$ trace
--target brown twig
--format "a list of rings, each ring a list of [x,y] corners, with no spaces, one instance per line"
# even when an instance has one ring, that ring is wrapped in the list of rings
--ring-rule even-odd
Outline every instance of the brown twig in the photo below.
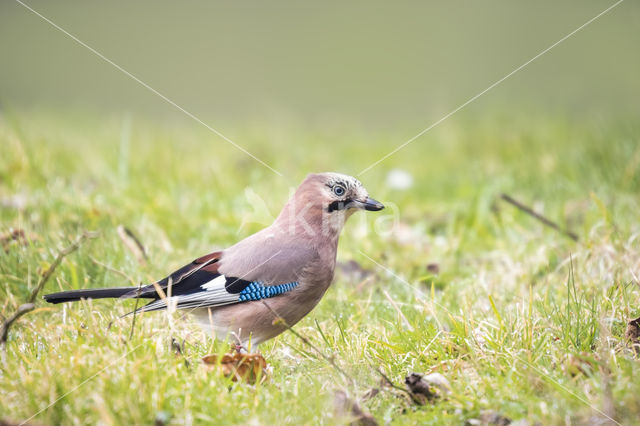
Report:
[[[7,341],[9,328],[10,328],[12,324],[22,316],[31,311],[35,308],[35,304],[31,303],[27,303],[19,306],[17,310],[8,318],[4,322],[2,326],[2,331],[0,337],[0,345],[4,345]]]
[[[579,241],[579,237],[574,233],[568,230],[563,228],[556,223],[542,215],[536,212],[529,207],[519,202],[508,195],[503,193],[500,198],[507,202],[538,220],[545,225],[561,233],[575,241]]]
[[[378,368],[373,368],[373,365],[371,368],[375,370],[386,382],[392,388],[400,391],[407,394],[411,399],[413,402],[419,405],[423,405],[422,401],[418,400],[416,396],[410,391],[407,389],[397,385],[389,378]]]
[[[55,270],[65,257],[77,250],[84,241],[89,238],[95,238],[99,235],[96,233],[84,232],[80,237],[69,246],[58,252],[57,256],[41,277],[36,287],[34,288],[28,301],[30,303],[34,303],[38,295]]]
[[[314,345],[304,336],[295,331],[272,307],[263,300],[260,301],[276,316],[276,321],[280,321],[285,327],[305,344],[311,348],[329,363],[337,371],[354,385],[358,384],[357,383],[356,379],[347,374],[343,369],[336,364],[333,358],[326,355],[318,348]],[[406,389],[396,385],[380,370],[373,368],[377,373],[381,375],[384,380],[393,388],[407,394],[415,404],[423,405],[421,401],[417,399],[415,395]]]
[[[55,259],[39,279],[38,283],[31,293],[27,303],[20,305],[14,314],[4,321],[0,330],[0,346],[4,346],[8,338],[9,329],[16,320],[27,313],[35,309],[35,302],[38,295],[55,271],[65,257],[77,250],[84,241],[88,238],[93,238],[97,237],[97,233],[84,232],[81,236],[69,246],[59,251]]]
[[[323,358],[342,375],[350,381],[354,385],[357,383],[355,379],[346,373],[341,367],[336,364],[334,359],[328,356],[318,348],[314,345],[304,336],[300,334],[291,327],[272,307],[263,300],[260,301],[275,315],[276,321],[280,322],[292,333],[297,337],[304,343],[311,348]]]
[[[137,236],[128,228],[120,224],[117,228],[117,232],[121,240],[124,244],[135,256],[139,263],[144,264],[148,260],[145,248],[144,246]]]

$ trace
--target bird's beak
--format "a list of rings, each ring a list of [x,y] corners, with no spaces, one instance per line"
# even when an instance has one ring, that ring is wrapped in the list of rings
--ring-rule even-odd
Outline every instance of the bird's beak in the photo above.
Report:
[[[364,209],[370,211],[379,211],[383,209],[384,209],[384,205],[378,201],[369,197],[368,197],[365,203],[364,204]]]
[[[376,200],[368,197],[366,201],[364,202],[354,200],[350,203],[349,203],[348,207],[352,207],[369,211],[378,211],[383,209],[384,205]]]
[[[368,197],[365,202],[356,200],[340,201],[335,201],[328,205],[328,210],[329,212],[354,208],[359,209],[370,211],[378,211],[383,209],[384,205],[376,200]]]

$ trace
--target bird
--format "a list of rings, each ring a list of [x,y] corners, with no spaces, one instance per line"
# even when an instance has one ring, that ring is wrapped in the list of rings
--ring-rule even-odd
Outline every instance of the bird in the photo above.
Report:
[[[187,310],[208,333],[221,341],[231,336],[243,348],[254,346],[275,337],[305,317],[318,304],[333,281],[339,236],[347,219],[358,210],[377,211],[384,209],[383,204],[371,198],[362,184],[352,176],[333,172],[309,174],[300,184],[272,224],[225,249],[201,256],[160,280],[145,286],[71,290],[45,295],[44,300],[53,304],[88,299],[116,298],[127,299],[150,299],[149,303],[129,313],[156,311],[171,308]]]

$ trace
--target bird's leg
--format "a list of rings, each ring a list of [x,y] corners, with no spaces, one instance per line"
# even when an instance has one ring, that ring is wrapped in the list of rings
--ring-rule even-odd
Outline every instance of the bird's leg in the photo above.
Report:
[[[233,349],[239,354],[243,353],[242,350],[243,352],[248,354],[249,353],[247,348],[243,346],[242,341],[237,333],[233,332],[229,333],[236,340],[236,344],[232,345],[232,349]]]

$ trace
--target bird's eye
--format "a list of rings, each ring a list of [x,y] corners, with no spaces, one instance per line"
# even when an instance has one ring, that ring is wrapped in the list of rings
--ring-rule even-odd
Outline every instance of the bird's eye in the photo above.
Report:
[[[344,187],[340,185],[336,185],[333,187],[333,191],[335,195],[339,197],[344,196],[344,195],[346,191]]]

